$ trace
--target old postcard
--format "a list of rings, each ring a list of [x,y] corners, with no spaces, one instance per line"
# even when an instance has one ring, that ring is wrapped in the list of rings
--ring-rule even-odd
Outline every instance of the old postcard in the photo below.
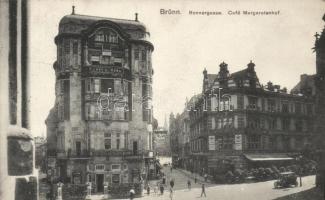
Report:
[[[204,0],[200,1],[174,0],[119,0],[0,0],[1,25],[1,138],[0,199],[16,200],[125,199],[168,199],[277,200],[324,199],[325,167],[325,0],[284,0],[280,1],[234,0]]]

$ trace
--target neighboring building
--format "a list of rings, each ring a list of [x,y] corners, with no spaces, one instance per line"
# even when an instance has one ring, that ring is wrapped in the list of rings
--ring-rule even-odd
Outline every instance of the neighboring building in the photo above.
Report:
[[[47,146],[45,138],[43,137],[37,136],[39,137],[34,137],[35,149],[35,164],[36,168],[40,169],[41,172],[46,172],[46,164]]]
[[[227,64],[223,62],[220,66],[219,74],[208,74],[206,70],[203,71],[203,90],[201,95],[196,101],[190,112],[190,154],[189,164],[190,169],[200,173],[208,173],[213,174],[224,173],[229,170],[255,168],[260,166],[283,165],[294,162],[294,156],[310,145],[312,137],[314,136],[315,116],[314,98],[310,96],[301,94],[288,94],[286,88],[282,88],[278,85],[274,85],[270,82],[265,86],[261,85],[255,71],[255,64],[251,61],[244,70],[233,73],[229,73]]]
[[[154,149],[156,153],[157,156],[170,156],[170,152],[169,137],[168,130],[165,129],[161,127],[159,127],[155,130],[154,131]]]
[[[175,119],[172,113],[170,120],[171,133],[171,138],[170,142],[172,146],[171,151],[172,149],[173,161],[173,165],[177,167],[180,167],[189,170],[191,170],[187,167],[189,166],[190,144],[189,146],[190,136],[190,123],[189,112],[191,108],[196,100],[201,95],[195,95],[188,101],[187,99],[184,110],[180,115],[176,115]],[[176,129],[174,128],[179,127]]]
[[[108,185],[126,183],[137,183],[146,178],[148,170],[147,161],[153,157],[152,135],[152,78],[153,72],[151,60],[153,46],[148,40],[149,34],[146,28],[138,19],[137,13],[135,20],[130,20],[79,15],[74,13],[64,16],[59,23],[59,31],[54,41],[57,46],[57,59],[53,66],[56,75],[55,92],[55,104],[46,121],[47,129],[48,151],[49,160],[48,164],[51,174],[63,181],[76,184],[81,183],[91,182],[96,192],[103,192],[104,182]]]

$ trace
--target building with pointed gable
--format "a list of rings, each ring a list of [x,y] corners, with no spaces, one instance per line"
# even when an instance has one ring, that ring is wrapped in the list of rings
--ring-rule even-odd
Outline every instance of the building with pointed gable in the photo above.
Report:
[[[190,153],[187,168],[191,170],[202,174],[207,173],[212,175],[221,174],[238,169],[246,169],[276,165],[280,166],[295,162],[294,156],[305,148],[311,144],[311,140],[314,134],[315,105],[314,98],[308,95],[288,93],[286,88],[282,88],[278,85],[269,82],[264,87],[260,82],[255,70],[255,65],[251,60],[244,69],[233,73],[229,72],[228,65],[224,61],[220,64],[219,72],[215,74],[208,74],[207,70],[203,70],[203,86],[202,94],[196,100],[189,111],[190,127],[189,139]]]

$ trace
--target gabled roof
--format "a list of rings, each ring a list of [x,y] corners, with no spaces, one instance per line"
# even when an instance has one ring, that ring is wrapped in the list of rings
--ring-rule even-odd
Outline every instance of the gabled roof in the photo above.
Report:
[[[247,77],[247,69],[243,69],[243,70],[238,71],[230,74],[230,77],[236,79],[241,79]]]
[[[308,86],[306,87],[311,87],[311,88],[315,87],[315,81],[314,83],[315,75],[304,75],[304,78],[299,81],[292,89],[291,92],[294,93],[300,93],[302,88]]]
[[[218,76],[217,74],[207,74],[208,82],[208,86],[209,86],[213,84],[215,80]]]

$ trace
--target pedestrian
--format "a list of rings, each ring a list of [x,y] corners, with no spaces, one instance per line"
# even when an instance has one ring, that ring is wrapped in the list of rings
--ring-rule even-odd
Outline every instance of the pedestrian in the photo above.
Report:
[[[170,187],[173,188],[175,183],[173,178],[170,182]]]
[[[163,184],[160,184],[160,193],[162,196],[164,192],[164,188]]]
[[[165,174],[162,179],[162,184],[166,184],[166,179]]]
[[[302,177],[303,171],[302,167],[300,167],[299,172],[300,188],[301,186],[302,188]]]
[[[158,191],[158,185],[159,184],[155,185],[154,190],[154,194],[157,195]]]
[[[170,200],[173,200],[173,190],[174,189],[170,188]]]
[[[202,186],[201,197],[202,197],[203,193],[206,198],[205,188],[205,184],[203,182]]]
[[[196,184],[197,182],[197,177],[195,173],[195,177],[194,180]]]
[[[148,183],[147,190],[147,195],[150,195],[150,185]]]
[[[189,179],[187,182],[188,189],[191,190],[191,181]]]
[[[135,195],[135,191],[133,187],[130,189],[130,199],[133,200],[133,199]]]

